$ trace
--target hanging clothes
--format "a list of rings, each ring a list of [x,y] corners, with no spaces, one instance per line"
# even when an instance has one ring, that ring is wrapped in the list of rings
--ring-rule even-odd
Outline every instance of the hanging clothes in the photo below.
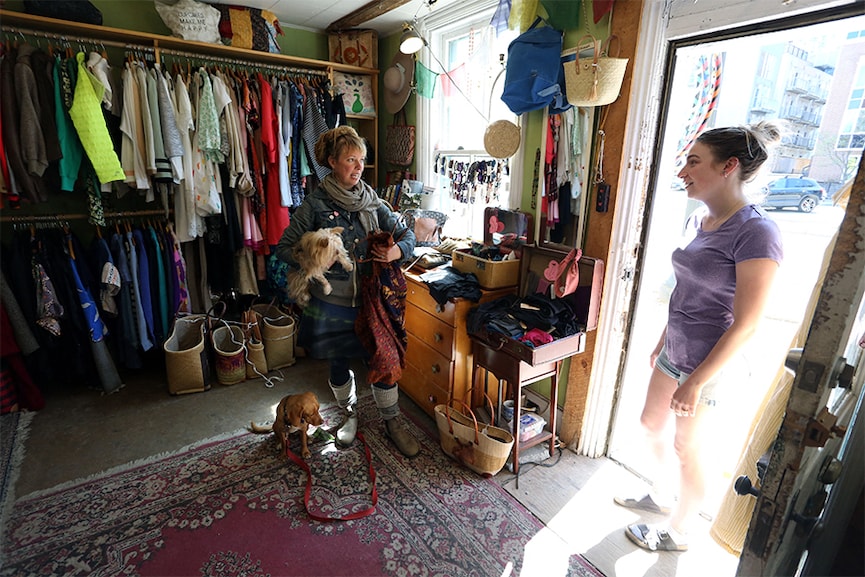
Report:
[[[279,137],[278,117],[275,113],[273,94],[271,85],[263,75],[259,73],[258,78],[261,91],[261,140],[264,147],[266,166],[266,191],[265,200],[267,220],[265,241],[268,245],[275,246],[288,226],[290,221],[288,208],[281,203],[280,182],[280,174],[278,158],[279,152]]]
[[[62,92],[63,88],[61,81],[61,71],[63,64],[58,55],[54,61],[52,72],[54,82],[53,91],[55,124],[61,153],[61,157],[58,166],[61,190],[71,192],[74,188],[79,172],[84,152],[80,140],[65,106]]]
[[[85,54],[80,51],[76,56],[78,67],[78,75],[73,103],[69,113],[86,153],[102,183],[118,180],[124,180],[125,176],[119,160],[116,154],[101,111],[102,87],[98,80],[89,73],[83,65]]]

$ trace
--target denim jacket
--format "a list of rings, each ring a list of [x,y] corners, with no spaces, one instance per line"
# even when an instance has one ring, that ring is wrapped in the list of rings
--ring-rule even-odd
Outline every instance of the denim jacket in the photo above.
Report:
[[[353,272],[345,271],[338,262],[325,274],[333,289],[330,295],[324,295],[320,283],[310,283],[310,293],[318,299],[338,305],[356,307],[360,306],[359,275],[366,269],[359,262],[368,258],[367,253],[366,232],[361,224],[358,213],[347,212],[332,202],[323,189],[320,187],[305,197],[303,202],[291,216],[290,224],[283,233],[275,250],[276,256],[293,267],[298,267],[292,256],[293,247],[305,232],[326,228],[343,227],[342,239],[355,266]],[[382,203],[377,210],[379,226],[384,231],[392,231],[393,236],[403,255],[401,261],[411,258],[415,245],[415,235],[395,213]]]

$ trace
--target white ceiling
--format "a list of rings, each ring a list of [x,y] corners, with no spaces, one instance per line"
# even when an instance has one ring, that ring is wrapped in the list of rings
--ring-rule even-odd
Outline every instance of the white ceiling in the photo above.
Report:
[[[281,23],[294,27],[323,32],[330,24],[368,4],[371,0],[238,0],[236,4],[268,10],[276,14]],[[388,36],[400,31],[404,22],[412,20],[415,16],[422,17],[429,13],[428,0],[411,0],[405,4],[381,16],[356,26],[358,28],[371,28],[377,30],[380,36]],[[204,0],[212,2],[225,0]],[[438,0],[444,5],[444,0]]]

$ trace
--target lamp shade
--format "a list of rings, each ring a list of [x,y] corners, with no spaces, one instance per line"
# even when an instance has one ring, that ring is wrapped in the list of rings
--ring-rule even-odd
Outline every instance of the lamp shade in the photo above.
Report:
[[[426,42],[414,28],[414,27],[406,23],[405,29],[401,37],[399,49],[403,54],[413,54],[422,49]]]

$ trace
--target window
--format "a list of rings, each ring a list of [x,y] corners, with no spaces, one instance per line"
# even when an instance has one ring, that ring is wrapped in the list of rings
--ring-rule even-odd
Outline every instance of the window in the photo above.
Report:
[[[858,65],[845,110],[842,117],[840,130],[837,141],[836,148],[843,150],[857,151],[862,149],[865,142],[865,56],[859,58]]]
[[[507,119],[519,124],[517,118],[500,99],[504,83],[504,63],[510,41],[518,35],[516,31],[506,30],[497,34],[490,24],[497,2],[489,0],[474,0],[453,5],[431,14],[421,25],[430,47],[421,53],[423,65],[439,75],[435,99],[419,99],[418,124],[429,149],[418,151],[418,172],[421,179],[436,190],[423,206],[449,215],[443,232],[449,236],[469,236],[477,240],[483,239],[483,211],[486,206],[518,207],[510,199],[510,173],[516,157],[504,162],[489,158],[484,149],[483,139],[487,125],[494,120]]]

